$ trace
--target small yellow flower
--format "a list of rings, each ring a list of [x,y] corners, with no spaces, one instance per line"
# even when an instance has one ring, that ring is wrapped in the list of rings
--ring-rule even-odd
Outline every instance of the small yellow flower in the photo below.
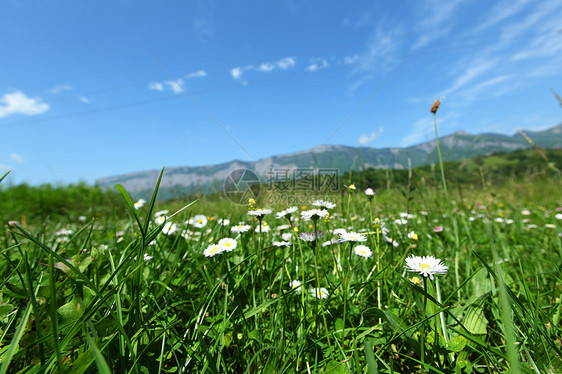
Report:
[[[249,209],[253,210],[254,208],[254,206],[256,203],[255,199],[251,198],[249,200]]]
[[[499,204],[500,209],[501,208],[505,207],[504,206],[504,205],[501,201]]]
[[[411,278],[411,282],[418,286],[421,285],[421,279],[419,277],[415,276]]]
[[[300,231],[299,230],[298,227],[294,227],[293,231],[296,233]]]

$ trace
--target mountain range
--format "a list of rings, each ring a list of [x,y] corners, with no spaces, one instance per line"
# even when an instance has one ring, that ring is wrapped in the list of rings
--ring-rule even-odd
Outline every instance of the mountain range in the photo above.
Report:
[[[358,170],[370,168],[380,168],[403,169],[408,168],[408,162],[414,167],[438,162],[436,140],[401,148],[388,148],[356,147],[340,145],[323,145],[301,152],[273,156],[253,161],[234,160],[229,162],[213,165],[190,167],[172,167],[166,168],[159,193],[160,198],[178,197],[196,193],[205,193],[220,192],[225,179],[233,170],[243,168],[250,169],[263,179],[271,170],[320,169],[338,169],[340,175],[351,170]],[[473,135],[462,131],[438,138],[444,161],[453,161],[500,152],[508,152],[533,147],[519,132],[511,136],[489,133]],[[160,172],[159,170],[149,170],[97,179],[96,184],[102,187],[109,187],[119,183],[135,196],[143,197],[151,193]],[[523,131],[539,148],[562,148],[562,123],[552,128],[541,131]]]

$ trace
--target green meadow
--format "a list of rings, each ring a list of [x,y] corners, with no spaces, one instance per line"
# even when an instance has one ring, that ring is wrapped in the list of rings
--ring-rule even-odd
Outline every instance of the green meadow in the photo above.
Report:
[[[271,202],[276,190],[266,191],[254,202],[235,204],[222,195],[193,196],[171,201],[158,201],[159,179],[151,199],[139,202],[120,186],[107,190],[82,184],[69,186],[0,185],[0,243],[0,374],[9,373],[530,373],[562,373],[561,327],[562,263],[562,186],[559,172],[561,152],[530,150],[451,163],[439,165],[402,171],[368,170],[342,175],[337,192],[313,191],[298,194],[299,199]]]

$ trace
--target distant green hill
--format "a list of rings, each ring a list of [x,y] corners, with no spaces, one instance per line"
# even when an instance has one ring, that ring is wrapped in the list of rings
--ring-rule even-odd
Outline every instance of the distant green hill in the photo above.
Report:
[[[410,163],[412,167],[435,164],[438,160],[435,140],[404,148],[388,148],[354,147],[338,145],[321,145],[306,151],[269,157],[255,161],[242,161],[236,160],[222,164],[194,167],[171,167],[166,169],[161,186],[161,198],[174,198],[196,193],[217,193],[221,192],[223,182],[230,172],[239,168],[248,168],[265,179],[268,173],[277,170],[288,170],[292,172],[297,169],[335,169],[341,175],[352,170],[376,169],[407,170]],[[473,135],[460,131],[439,139],[444,161],[456,161],[499,152],[505,153],[532,147],[519,133],[509,136],[497,134],[483,134]],[[136,197],[146,197],[151,193],[160,170],[150,170],[99,179],[96,183],[102,187],[112,187],[117,183],[121,184]],[[548,130],[525,133],[540,147],[554,149],[562,147],[562,124]]]
[[[515,178],[548,176],[557,174],[556,170],[560,170],[562,166],[562,149],[541,149],[540,152],[534,149],[526,149],[505,153],[496,153],[486,156],[479,156],[458,161],[450,161],[443,163],[447,182],[452,185],[473,185],[477,186],[499,184],[507,180]],[[341,179],[344,183],[351,180],[359,186],[377,189],[400,186],[404,187],[408,186],[409,170],[393,170],[367,169],[359,172],[345,173]],[[440,172],[438,164],[418,166],[412,169],[412,183],[422,183],[437,186],[441,185]],[[541,152],[547,159],[542,158]]]

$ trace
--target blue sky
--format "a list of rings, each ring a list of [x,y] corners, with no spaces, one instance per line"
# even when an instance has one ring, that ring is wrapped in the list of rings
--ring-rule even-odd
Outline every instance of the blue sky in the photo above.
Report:
[[[339,1],[150,1],[6,1],[0,5],[0,132],[0,172],[13,169],[8,183],[55,183],[94,182],[96,178],[169,166],[197,166],[237,160],[250,160],[309,149],[324,143],[381,148],[413,145],[433,138],[433,121],[429,109],[434,99],[443,99],[438,115],[440,136],[463,130],[471,133],[492,132],[512,134],[518,129],[543,129],[562,123],[562,112],[550,89],[562,92],[562,3],[558,0],[526,1]]]

